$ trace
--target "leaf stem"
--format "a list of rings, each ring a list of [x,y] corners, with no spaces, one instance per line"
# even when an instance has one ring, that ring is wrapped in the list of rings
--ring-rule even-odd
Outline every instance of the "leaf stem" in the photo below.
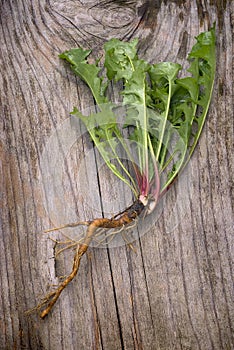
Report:
[[[157,162],[159,159],[160,153],[163,141],[165,131],[168,117],[170,104],[171,96],[171,79],[168,79],[169,84],[169,88],[168,95],[167,104],[165,112],[163,113],[164,115],[164,119],[163,123],[160,137],[157,151],[156,156]]]
[[[137,197],[137,188],[135,182],[130,174],[120,159],[115,150],[114,147],[113,147],[111,142],[109,142],[108,137],[107,135],[107,139],[112,151],[115,156],[115,158],[119,164],[130,180],[133,185],[133,186],[129,183],[130,188],[132,189],[136,197]]]

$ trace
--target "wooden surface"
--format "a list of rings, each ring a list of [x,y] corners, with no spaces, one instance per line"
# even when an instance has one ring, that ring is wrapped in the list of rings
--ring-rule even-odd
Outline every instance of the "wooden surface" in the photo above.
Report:
[[[0,190],[1,231],[0,240],[0,349],[65,349],[74,350],[102,349],[106,350],[133,349],[160,350],[183,349],[189,350],[233,349],[233,302],[232,298],[233,238],[232,186],[233,182],[233,69],[233,1],[214,0],[142,1],[107,1],[1,0],[0,11],[1,18],[0,35],[1,94],[0,141]],[[40,231],[66,220],[90,219],[102,211],[116,211],[131,203],[132,199],[126,190],[101,166],[86,135],[81,135],[77,126],[77,141],[68,143],[69,148],[61,158],[63,139],[58,130],[68,117],[74,105],[84,109],[92,103],[92,98],[83,83],[73,77],[67,66],[58,57],[59,52],[79,45],[88,48],[94,48],[95,55],[101,52],[102,45],[108,38],[115,37],[127,40],[139,36],[139,54],[152,62],[169,60],[183,63],[187,53],[194,42],[193,38],[215,21],[217,28],[217,73],[212,103],[201,139],[184,178],[178,184],[188,183],[188,187],[179,194],[177,185],[164,205],[159,220],[135,243],[136,253],[123,246],[111,249],[90,249],[88,256],[83,258],[78,276],[66,290],[48,318],[41,320],[36,313],[26,317],[24,312],[36,305],[49,289],[49,285],[58,282],[58,276],[70,271],[72,252],[67,251],[55,262],[55,243]],[[59,145],[49,157],[50,163],[61,172],[61,185],[56,191],[50,188],[43,162],[46,146],[52,137]],[[49,214],[45,206],[49,203]],[[88,154],[88,161],[82,156]]]

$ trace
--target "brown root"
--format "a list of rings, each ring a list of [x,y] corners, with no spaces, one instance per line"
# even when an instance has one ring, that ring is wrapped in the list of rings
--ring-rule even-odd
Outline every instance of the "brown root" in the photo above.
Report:
[[[42,319],[46,317],[52,308],[54,304],[55,304],[64,288],[73,280],[76,275],[78,271],[81,257],[81,256],[85,253],[80,250],[80,246],[77,246],[77,249],[74,258],[73,266],[72,271],[63,282],[59,285],[57,289],[48,296],[46,303],[48,302],[48,304],[46,308],[41,312],[40,316]]]
[[[53,307],[62,292],[71,281],[73,280],[77,273],[79,268],[81,258],[86,252],[92,240],[95,236],[95,234],[99,235],[98,230],[102,231],[102,229],[108,230],[109,229],[116,229],[108,235],[111,237],[118,232],[122,232],[122,230],[126,227],[132,228],[136,224],[135,220],[141,213],[145,209],[145,205],[139,200],[137,200],[128,208],[123,212],[111,218],[112,219],[102,218],[95,219],[92,221],[82,221],[75,223],[69,224],[59,227],[45,231],[47,233],[53,231],[58,230],[62,228],[73,227],[80,225],[84,225],[88,226],[86,233],[84,238],[78,242],[72,242],[67,247],[60,249],[59,253],[67,249],[77,246],[74,258],[72,271],[58,286],[57,288],[46,296],[40,305],[39,305],[34,309],[41,310],[45,306],[44,310],[40,313],[40,317],[43,319],[47,316]],[[126,242],[130,245],[125,236],[124,237]]]

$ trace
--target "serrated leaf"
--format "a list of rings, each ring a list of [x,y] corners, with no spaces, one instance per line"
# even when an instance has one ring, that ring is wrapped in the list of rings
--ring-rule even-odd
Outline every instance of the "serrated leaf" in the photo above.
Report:
[[[78,49],[73,49],[66,51],[59,55],[60,58],[64,59],[70,63],[71,67],[75,74],[79,76],[89,87],[98,105],[104,104],[108,101],[104,94],[107,86],[103,84],[103,79],[99,75],[101,68],[94,64],[89,64],[86,59],[89,55],[91,51],[89,50],[84,50],[80,48],[76,48]]]
[[[128,79],[131,77],[133,64],[132,62],[137,59],[137,49],[136,47],[139,39],[135,39],[130,42],[124,42],[114,38],[104,44],[105,54],[106,52],[104,65],[107,70],[107,76],[109,80],[115,79],[115,81],[122,79]]]

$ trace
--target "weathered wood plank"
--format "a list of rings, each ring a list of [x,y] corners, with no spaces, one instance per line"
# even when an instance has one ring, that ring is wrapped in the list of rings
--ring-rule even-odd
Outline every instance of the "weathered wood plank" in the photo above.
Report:
[[[155,349],[159,350],[178,349],[233,349],[233,314],[232,291],[233,263],[233,154],[233,5],[233,1],[160,1],[93,1],[23,1],[1,1],[0,51],[0,109],[0,189],[1,230],[0,241],[0,349]],[[112,36],[127,40],[139,36],[139,54],[152,62],[170,60],[183,63],[196,35],[215,21],[217,25],[217,75],[212,104],[201,139],[189,167],[164,203],[160,219],[135,243],[136,253],[123,246],[111,249],[90,249],[89,254],[82,259],[79,275],[67,288],[48,319],[40,320],[37,315],[25,316],[24,312],[38,303],[39,299],[49,290],[49,284],[58,283],[58,276],[70,270],[73,255],[67,251],[55,261],[55,244],[40,232],[51,225],[79,219],[90,219],[103,211],[108,213],[120,210],[131,203],[130,193],[101,166],[100,158],[78,125],[72,125],[67,119],[74,105],[86,109],[93,101],[84,83],[77,80],[57,57],[60,52],[78,45],[93,49],[98,55],[104,42]],[[54,154],[48,154],[49,164],[43,151],[52,139]],[[52,178],[45,178],[46,165],[55,168]],[[57,173],[61,182],[52,185]]]

